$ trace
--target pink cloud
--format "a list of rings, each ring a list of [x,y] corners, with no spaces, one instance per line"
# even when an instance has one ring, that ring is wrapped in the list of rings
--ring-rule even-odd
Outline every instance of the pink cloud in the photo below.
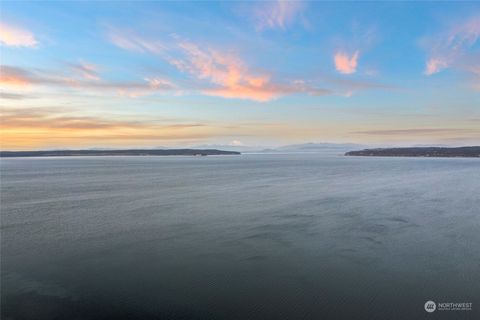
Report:
[[[331,94],[330,90],[312,87],[301,81],[294,81],[290,83],[279,83],[272,80],[272,75],[265,72],[255,72],[250,68],[236,55],[230,52],[224,52],[209,48],[202,48],[192,42],[186,41],[181,41],[178,45],[183,54],[181,58],[176,58],[169,61],[180,70],[191,74],[199,79],[206,79],[216,87],[201,89],[202,94],[226,98],[247,99],[262,102],[266,102],[288,94],[301,93],[305,93],[318,96]]]
[[[99,68],[97,65],[83,61],[78,62],[80,63],[76,63],[70,64],[70,67],[77,72],[84,78],[90,80],[100,80],[99,72]]]
[[[427,75],[431,75],[439,72],[456,64],[477,41],[480,37],[480,16],[474,16],[474,17],[456,24],[445,31],[440,33],[435,36],[423,39],[423,43],[428,52],[428,56],[424,73]]]
[[[156,55],[175,67],[181,72],[186,73],[199,80],[208,81],[208,83],[196,87],[202,94],[227,98],[246,99],[263,102],[269,101],[284,95],[301,92],[313,95],[323,95],[330,94],[330,90],[311,87],[304,84],[300,86],[298,83],[282,84],[277,83],[272,80],[272,75],[265,72],[258,72],[247,66],[245,62],[237,55],[231,51],[220,50],[212,48],[207,45],[199,45],[191,41],[185,40],[175,35],[166,41],[162,42],[145,38],[129,32],[109,34],[110,41],[115,45],[123,49],[139,52],[146,52]]]
[[[358,62],[359,52],[357,51],[351,56],[344,52],[338,51],[340,52],[335,53],[334,57],[334,61],[335,65],[337,71],[344,74],[352,74],[356,72],[356,70]]]
[[[246,99],[253,100],[261,102],[266,102],[276,98],[280,96],[281,92],[274,90],[270,90],[265,88],[259,89],[246,86],[238,85],[239,86],[227,87],[223,87],[212,89],[206,89],[202,91],[205,95],[216,96],[227,98]]]
[[[6,66],[0,66],[0,86],[8,87],[17,88],[23,89],[28,87],[35,82],[35,78],[31,74],[25,70],[18,68]]]
[[[295,20],[303,11],[305,7],[304,3],[301,1],[292,1],[279,0],[275,1],[269,1],[261,2],[255,6],[253,14],[257,30],[274,29],[286,29],[286,27],[292,24]]]
[[[181,41],[178,46],[184,55],[168,60],[171,64],[177,67],[180,71],[187,72],[199,79],[206,79],[216,86],[215,88],[209,88],[201,90],[204,94],[231,98],[249,99],[259,101],[267,101],[276,98],[282,94],[281,90],[271,85],[270,80],[271,76],[267,74],[257,74],[251,71],[240,58],[233,54],[222,52],[212,49],[204,49],[191,42],[185,41]]]
[[[28,30],[12,25],[1,22],[0,25],[0,42],[2,45],[16,47],[28,47],[32,48],[36,47],[38,43],[33,33]]]
[[[445,68],[449,67],[449,63],[445,60],[437,57],[438,58],[430,58],[426,63],[426,68],[424,73],[427,75],[431,75],[440,71]]]

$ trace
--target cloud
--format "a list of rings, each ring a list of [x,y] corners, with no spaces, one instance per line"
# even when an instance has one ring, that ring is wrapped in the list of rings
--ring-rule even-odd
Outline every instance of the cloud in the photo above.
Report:
[[[426,66],[425,73],[427,75],[431,75],[440,71],[446,68],[450,65],[449,64],[445,59],[439,58],[431,58],[426,62]]]
[[[278,29],[285,30],[288,26],[292,25],[301,14],[304,11],[305,5],[302,1],[296,1],[279,0],[275,1],[262,1],[255,5],[253,11],[253,18],[255,22],[256,29],[261,31],[267,29]]]
[[[57,107],[44,108],[40,107],[31,108],[5,107],[0,110],[0,129],[2,133],[2,146],[3,150],[10,149],[44,148],[51,146],[59,147],[64,146],[69,147],[80,146],[125,144],[130,143],[135,145],[144,143],[155,144],[164,141],[172,141],[195,140],[215,135],[215,128],[205,124],[184,122],[171,123],[172,120],[136,117],[138,118],[116,116],[111,114],[107,117],[93,116],[78,116],[78,111]]]
[[[6,92],[0,92],[0,99],[15,100],[20,100],[27,99],[31,98],[31,96],[23,94]]]
[[[138,36],[134,33],[128,30],[122,30],[111,27],[109,27],[107,32],[107,36],[111,43],[119,47],[127,50],[145,53],[148,52],[152,53],[159,54],[165,51],[166,49],[163,43],[159,41],[155,41],[147,40],[143,38]]]
[[[365,55],[365,53],[372,49],[372,48],[379,39],[379,34],[375,25],[364,25],[357,22],[353,21],[350,31],[341,36],[334,37],[332,40],[336,46],[332,58],[337,72],[344,74],[351,74],[356,73],[359,65],[360,54]],[[375,66],[370,65],[364,66],[364,74],[368,76],[378,75],[379,71]]]
[[[32,48],[37,47],[38,43],[33,33],[28,30],[24,29],[20,27],[8,24],[4,22],[0,22],[0,44],[7,46],[16,47],[25,47]]]
[[[352,74],[356,72],[358,62],[359,52],[357,49],[350,57],[347,53],[340,51],[335,53],[334,57],[334,61],[335,65],[337,71],[344,74]]]
[[[154,78],[145,78],[145,80],[149,83],[150,87],[156,89],[160,88],[164,88],[173,87],[173,83],[171,81],[164,79],[156,77]]]
[[[28,128],[30,129],[35,128],[80,129],[103,129],[130,128],[141,129],[147,127],[152,127],[166,129],[186,129],[199,127],[203,127],[203,124],[185,124],[163,125],[156,125],[146,122],[141,122],[114,120],[95,117],[81,116],[73,116],[55,115],[35,113],[26,115],[25,113],[6,115],[2,114],[2,128]]]
[[[390,91],[399,89],[399,87],[393,85],[381,83],[365,79],[354,79],[349,77],[345,77],[336,75],[324,75],[318,80],[321,80],[329,85],[333,88],[332,93],[346,97],[350,97],[362,91],[373,90],[386,90]]]
[[[96,72],[89,67],[82,65],[75,65],[74,69],[80,71],[81,79],[68,74],[57,73],[50,71],[29,70],[17,67],[0,65],[0,86],[16,89],[25,89],[34,86],[50,86],[62,88],[67,88],[75,90],[80,90],[86,93],[92,92],[99,93],[114,93],[132,98],[147,95],[174,90],[175,86],[170,81],[160,78],[145,78],[143,82],[137,81],[124,82],[108,81],[101,80]]]
[[[187,72],[199,79],[207,79],[213,84],[218,86],[201,90],[204,94],[229,98],[235,98],[248,99],[265,102],[283,95],[280,87],[271,84],[271,76],[267,74],[254,74],[245,64],[240,58],[233,54],[222,52],[212,49],[204,49],[193,43],[188,41],[181,41],[178,46],[183,54],[183,57],[172,59],[169,62],[178,68],[180,71]]]
[[[116,40],[111,43],[127,50],[144,52],[156,55],[183,73],[188,74],[199,81],[199,85],[183,89],[190,90],[194,89],[205,95],[217,96],[225,98],[246,99],[263,102],[272,100],[288,94],[303,93],[314,95],[324,95],[331,94],[330,90],[291,81],[278,82],[274,80],[272,74],[263,71],[259,72],[250,67],[234,52],[226,50],[220,50],[204,44],[201,45],[174,35],[167,41],[150,40],[131,32],[123,32],[117,31],[113,37]],[[115,29],[110,28],[109,33],[112,40],[111,32]],[[141,45],[131,45],[129,44],[143,44]],[[163,48],[157,51],[159,47]]]
[[[83,61],[78,62],[80,63],[70,63],[69,65],[73,70],[77,72],[84,78],[90,80],[100,80],[99,72],[99,67],[96,65]]]
[[[39,75],[38,73],[22,68],[4,65],[0,65],[0,86],[12,88],[23,89],[27,88],[33,85],[44,85],[59,84],[65,82],[65,84],[69,83],[64,80],[58,77],[46,76]]]
[[[448,134],[452,133],[456,133],[475,132],[475,130],[462,128],[419,128],[415,129],[409,129],[377,130],[363,131],[351,132],[356,134],[377,135],[421,135],[440,134],[444,133]]]
[[[34,74],[26,70],[26,69],[9,66],[4,65],[0,65],[0,86],[6,87],[23,89],[32,85],[33,84],[41,82],[41,80],[37,78]]]
[[[432,37],[427,37],[422,40],[424,46],[428,52],[427,56],[426,65],[424,73],[427,75],[432,75],[450,67],[455,65],[458,61],[462,59],[468,50],[473,47],[480,37],[480,14],[479,16],[475,16],[456,24]]]

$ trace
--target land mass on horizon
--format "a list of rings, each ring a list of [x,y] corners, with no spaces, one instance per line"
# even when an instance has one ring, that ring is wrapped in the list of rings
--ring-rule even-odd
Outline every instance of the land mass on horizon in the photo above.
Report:
[[[346,156],[366,156],[389,157],[480,157],[480,146],[467,146],[465,147],[418,147],[396,148],[385,148],[367,149],[355,151],[350,151],[345,153]]]
[[[228,151],[213,149],[124,149],[120,150],[62,150],[40,151],[0,151],[0,157],[56,157],[79,156],[197,156],[220,155],[239,155],[242,153],[235,151]]]

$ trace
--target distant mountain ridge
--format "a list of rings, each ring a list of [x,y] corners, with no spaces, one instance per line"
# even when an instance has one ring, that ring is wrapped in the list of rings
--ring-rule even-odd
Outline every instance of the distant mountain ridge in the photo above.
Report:
[[[272,149],[270,150],[287,151],[302,151],[306,152],[310,151],[311,152],[329,150],[350,150],[356,148],[364,148],[364,145],[349,143],[306,143],[302,144],[296,144],[288,145]]]
[[[287,145],[276,147],[256,146],[236,145],[219,145],[215,144],[209,145],[200,145],[192,147],[194,148],[211,148],[218,149],[235,151],[239,151],[243,153],[268,153],[309,152],[323,152],[327,151],[332,152],[345,152],[349,150],[356,149],[365,148],[368,146],[359,144],[349,143],[304,143],[302,144],[295,144]]]

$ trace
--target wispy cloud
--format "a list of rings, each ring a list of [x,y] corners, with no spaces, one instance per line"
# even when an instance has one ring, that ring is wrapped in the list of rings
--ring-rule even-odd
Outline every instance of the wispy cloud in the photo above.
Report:
[[[112,27],[108,27],[107,36],[111,43],[121,48],[132,51],[147,53],[152,53],[159,54],[165,51],[166,49],[165,45],[160,41],[148,39],[148,40],[143,38],[139,36],[135,33],[129,30],[123,29],[119,29]]]
[[[456,64],[462,59],[469,49],[473,47],[480,37],[480,15],[477,15],[453,25],[449,28],[431,37],[424,38],[422,42],[428,53],[424,74],[431,75],[439,72]]]
[[[140,52],[146,52],[157,56],[173,66],[183,73],[189,74],[201,83],[195,89],[206,95],[217,96],[227,98],[246,99],[263,102],[269,101],[288,94],[299,93],[305,93],[315,95],[322,95],[331,94],[330,90],[307,85],[303,82],[291,81],[277,82],[271,74],[265,71],[256,71],[250,67],[233,51],[216,49],[206,44],[201,45],[192,41],[183,39],[175,34],[162,43],[158,40],[151,40],[131,32],[117,32],[113,37],[112,43],[124,49]],[[141,46],[125,45],[125,43],[142,44]],[[182,88],[190,91],[193,88]],[[112,40],[111,29],[109,33]]]
[[[100,79],[98,74],[83,65],[75,65],[74,69],[80,71],[81,79],[73,75],[50,71],[30,70],[17,67],[0,65],[0,86],[8,88],[19,89],[25,89],[35,86],[44,86],[69,88],[75,90],[89,91],[102,94],[107,93],[115,93],[123,96],[132,97],[137,97],[162,92],[170,91],[174,89],[174,84],[165,79],[159,78],[145,78],[143,82],[137,81],[124,82],[106,81]]]
[[[480,132],[480,130],[475,130],[463,128],[414,128],[410,129],[394,129],[362,131],[352,132],[356,134],[377,135],[398,135],[403,136],[420,135],[443,134],[461,133],[474,132]]]
[[[54,128],[77,129],[104,129],[127,128],[139,128],[151,127],[167,129],[184,129],[204,127],[204,124],[196,123],[168,124],[162,124],[155,121],[147,120],[138,121],[115,119],[110,119],[98,117],[86,116],[75,116],[62,114],[52,108],[30,108],[26,109],[6,109],[1,111],[2,119],[2,128]]]
[[[222,52],[212,49],[204,49],[191,42],[183,40],[178,43],[178,46],[183,53],[183,57],[172,59],[169,62],[178,68],[180,71],[187,72],[199,79],[208,79],[215,87],[201,90],[204,94],[229,98],[238,98],[249,99],[259,101],[267,101],[278,97],[283,94],[281,87],[271,84],[271,76],[267,74],[254,74],[239,57],[231,53]]]
[[[279,29],[284,30],[295,22],[296,19],[300,17],[305,8],[305,3],[301,1],[294,1],[279,0],[275,1],[261,1],[255,4],[253,10],[253,16],[257,30],[274,29]]]
[[[331,94],[331,91],[326,89],[313,87],[301,81],[293,81],[282,83],[276,82],[271,74],[264,72],[255,72],[245,64],[243,60],[233,53],[220,51],[206,47],[202,48],[193,42],[182,40],[177,44],[182,53],[181,57],[169,60],[169,62],[177,67],[180,71],[187,72],[199,79],[207,79],[215,86],[201,89],[201,92],[207,95],[218,96],[226,98],[248,99],[263,102],[269,101],[285,95],[297,93],[305,93],[313,95],[326,95]]]
[[[73,70],[77,72],[84,78],[90,80],[100,80],[99,69],[97,65],[83,61],[81,61],[77,63],[70,63],[69,65]]]
[[[31,98],[31,96],[23,94],[7,92],[0,92],[0,99],[15,100],[20,100],[27,99]]]
[[[357,50],[352,54],[350,55],[345,52],[340,51],[335,53],[334,57],[334,61],[335,65],[337,71],[344,74],[351,74],[355,73],[357,68],[359,55],[359,51]]]
[[[3,64],[0,68],[0,85],[3,86],[17,88],[24,88],[29,86],[37,81],[33,75],[29,72],[21,68],[12,67],[10,66],[4,66]]]
[[[361,92],[373,90],[392,91],[402,89],[395,85],[373,81],[369,79],[361,78],[355,78],[347,77],[336,75],[329,75],[325,74],[316,80],[320,82],[320,83],[324,83],[330,87],[331,87],[334,94],[346,97],[351,97]]]
[[[32,32],[19,26],[8,24],[4,22],[0,22],[0,44],[7,46],[16,47],[26,47],[33,48],[37,46],[38,42]]]
[[[107,117],[93,116],[81,116],[71,110],[51,107],[47,108],[38,107],[32,108],[5,107],[0,110],[2,138],[2,149],[13,149],[43,148],[51,146],[66,146],[70,147],[81,146],[125,144],[131,143],[135,145],[142,144],[153,145],[167,141],[190,141],[213,136],[216,129],[205,124],[195,122],[191,123],[185,122],[171,123],[162,119],[155,119],[154,117],[133,119],[129,117],[116,116],[111,114]]]

